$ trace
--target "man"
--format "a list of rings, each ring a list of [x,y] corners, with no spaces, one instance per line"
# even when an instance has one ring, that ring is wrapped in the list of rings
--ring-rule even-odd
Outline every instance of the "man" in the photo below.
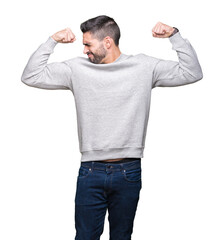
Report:
[[[177,53],[180,62],[158,59],[144,54],[132,55],[127,55],[121,52],[119,48],[120,30],[114,19],[103,15],[88,20],[80,25],[83,33],[84,54],[88,54],[88,59],[83,57],[77,57],[61,62],[47,63],[49,57],[57,43],[73,43],[76,39],[71,29],[67,28],[54,34],[32,54],[22,75],[22,82],[30,86],[47,89],[68,89],[72,91],[75,100],[77,115],[77,121],[80,151],[82,155],[77,182],[75,201],[75,212],[76,240],[98,240],[103,232],[105,215],[107,208],[110,228],[110,240],[130,240],[133,229],[133,224],[141,188],[141,159],[143,155],[150,107],[151,89],[158,87],[169,87],[190,84],[202,79],[203,74],[195,51],[187,39],[182,38],[178,29],[159,22],[155,26],[152,30],[153,37],[160,38],[169,38],[173,48]]]

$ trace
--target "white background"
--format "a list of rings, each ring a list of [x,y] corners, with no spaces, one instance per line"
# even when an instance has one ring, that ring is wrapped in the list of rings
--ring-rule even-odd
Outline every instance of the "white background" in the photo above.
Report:
[[[19,0],[1,3],[1,36],[0,40],[1,68],[0,107],[1,112],[0,135],[1,146],[0,153],[0,239],[5,240],[19,239],[28,240],[65,240],[74,239],[75,234],[74,221],[74,201],[77,175],[81,156],[79,152],[75,104],[72,93],[67,90],[46,90],[29,87],[20,81],[22,72],[31,54],[54,33],[67,27],[71,28],[78,40],[72,44],[58,44],[48,62],[61,61],[77,56],[83,56],[82,34],[79,26],[84,20],[104,14],[114,18],[121,30],[120,48],[123,53],[130,54],[144,53],[148,55],[164,59],[177,60],[177,56],[168,39],[152,38],[151,30],[158,21],[178,28],[183,38],[187,38],[196,51],[205,77],[197,83],[185,86],[169,88],[156,88],[152,90],[151,108],[146,140],[146,147],[142,161],[142,189],[133,229],[132,240],[159,240],[224,240],[224,188],[223,119],[224,85],[223,72],[224,66],[223,57],[224,53],[223,40],[223,8],[220,1],[182,1],[172,0],[142,1],[73,1],[42,1]],[[109,240],[109,224],[106,216],[102,240]]]

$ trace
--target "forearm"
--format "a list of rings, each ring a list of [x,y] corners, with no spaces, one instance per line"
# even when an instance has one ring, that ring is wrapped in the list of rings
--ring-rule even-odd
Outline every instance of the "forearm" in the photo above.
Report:
[[[197,81],[202,79],[203,75],[201,67],[198,60],[196,52],[187,39],[183,39],[179,32],[169,38],[172,45],[172,49],[176,51],[178,58],[178,62],[176,61],[166,60],[160,59],[157,63],[154,70],[153,87],[159,86],[164,87],[169,86],[177,86],[189,84]]]
[[[31,85],[35,84],[35,82],[40,76],[44,69],[44,68],[47,64],[50,54],[54,53],[53,52],[54,47],[55,47],[57,43],[58,42],[54,41],[50,36],[47,41],[39,46],[37,50],[31,55],[25,68],[22,75],[21,80],[26,84]]]
[[[71,70],[69,66],[64,62],[58,62],[47,64],[48,60],[50,56],[54,51],[54,47],[56,46],[57,42],[50,36],[47,41],[39,46],[37,50],[33,53],[29,59],[27,64],[23,72],[21,79],[22,82],[29,86],[46,89],[70,89],[72,88],[70,76],[71,76]]]
[[[171,42],[173,46],[172,49],[176,51],[178,56],[179,63],[179,67],[183,69],[183,71],[187,72],[188,74],[192,76],[192,79],[200,80],[203,76],[202,70],[200,65],[198,59],[197,55],[194,49],[188,40],[181,37],[180,33],[176,33],[173,37],[170,38],[170,42]]]

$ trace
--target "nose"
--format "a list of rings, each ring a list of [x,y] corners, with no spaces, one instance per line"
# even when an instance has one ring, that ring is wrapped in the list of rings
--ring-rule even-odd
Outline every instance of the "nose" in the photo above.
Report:
[[[85,46],[83,52],[85,54],[87,54],[88,50],[89,51],[87,47],[88,46]]]

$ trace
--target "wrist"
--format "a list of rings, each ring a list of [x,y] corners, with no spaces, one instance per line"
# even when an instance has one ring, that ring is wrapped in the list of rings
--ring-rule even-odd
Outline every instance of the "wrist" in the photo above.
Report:
[[[58,42],[51,36],[49,36],[49,40],[50,38],[53,46],[54,45],[55,46]]]
[[[173,26],[174,30],[170,36],[169,37],[169,38],[176,34],[176,33],[180,31],[175,27],[174,28]]]
[[[54,41],[58,42],[55,38],[53,34],[51,37]]]

